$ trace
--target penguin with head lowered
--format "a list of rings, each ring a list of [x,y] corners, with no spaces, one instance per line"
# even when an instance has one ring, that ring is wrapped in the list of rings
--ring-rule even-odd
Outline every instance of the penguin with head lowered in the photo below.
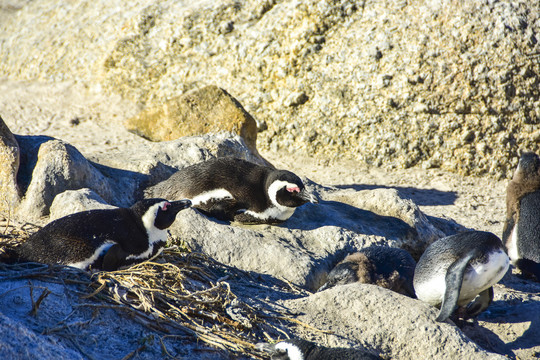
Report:
[[[48,264],[62,264],[82,269],[103,270],[110,271],[152,258],[160,253],[166,243],[168,234],[166,229],[172,225],[178,212],[191,204],[189,200],[169,201],[162,199],[148,199],[137,202],[129,208],[91,210],[76,213],[54,220],[32,235],[20,246],[14,249],[15,260],[20,262],[25,261],[36,262]]]
[[[509,259],[499,238],[492,233],[479,231],[469,231],[439,239],[431,244],[419,259],[415,271],[413,283],[417,298],[434,306],[441,307],[436,321],[444,321],[450,317],[458,307],[463,307],[464,317],[473,317],[487,309],[493,298],[493,285],[500,281],[507,271],[509,266]]]
[[[145,190],[145,197],[165,197],[171,199],[186,198],[192,200],[192,206],[211,216],[221,220],[255,224],[260,223],[278,223],[287,220],[294,212],[297,207],[309,202],[317,202],[314,196],[307,192],[301,179],[290,171],[278,170],[265,166],[258,165],[244,160],[233,158],[214,158],[179,170],[167,179]]]
[[[365,350],[350,348],[332,348],[320,346],[312,342],[301,339],[288,339],[275,344],[271,344],[261,343],[257,344],[257,348],[270,354],[272,360],[379,360],[383,359]]]
[[[338,285],[342,285],[357,282],[377,285],[411,297],[415,297],[413,285],[413,280],[416,263],[412,257],[407,251],[402,249],[382,246],[374,246],[362,249],[358,252],[347,256],[331,270],[327,277],[327,282],[317,291],[321,291]]]
[[[503,230],[503,240],[512,263],[524,273],[535,276],[537,281],[540,281],[540,166],[540,158],[536,153],[527,152],[522,154],[512,180],[508,184],[506,197],[507,213]]]

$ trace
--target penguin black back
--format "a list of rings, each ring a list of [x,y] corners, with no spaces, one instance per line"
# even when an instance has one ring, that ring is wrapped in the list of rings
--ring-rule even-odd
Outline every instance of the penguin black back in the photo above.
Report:
[[[63,264],[85,269],[90,266],[95,269],[114,270],[122,266],[146,259],[156,254],[166,242],[167,234],[165,229],[172,224],[177,213],[189,205],[190,201],[169,202],[163,199],[146,199],[135,204],[130,208],[123,208],[85,211],[66,216],[51,222],[31,236],[28,240],[15,250],[18,255],[20,261],[30,261],[51,264]]]
[[[439,239],[429,246],[419,260],[415,269],[414,282],[414,288],[419,299],[435,306],[441,306],[437,321],[444,321],[452,314],[457,307],[467,305],[466,316],[474,316],[487,308],[492,300],[493,296],[492,286],[502,278],[508,269],[509,259],[499,238],[492,233],[477,231],[469,231]],[[478,295],[480,295],[478,299],[470,303]]]
[[[306,193],[304,185],[299,177],[291,172],[284,170],[278,170],[265,166],[258,165],[244,160],[233,158],[214,158],[179,170],[167,179],[145,190],[145,196],[150,197],[158,196],[172,199],[187,198],[192,200],[193,206],[210,215],[222,220],[259,223],[284,221],[291,216],[295,208],[309,201],[314,202],[314,198]]]
[[[345,259],[336,265],[328,275],[326,283],[317,291],[321,291],[334,286],[357,282],[377,285],[411,297],[415,297],[413,285],[414,270],[416,263],[410,254],[406,251],[402,249],[382,246],[373,246],[361,250],[356,253],[348,255]]]
[[[350,348],[332,348],[320,346],[312,342],[301,339],[288,339],[272,345],[260,343],[256,346],[260,349],[269,353],[272,360],[380,360],[382,358],[365,350]]]

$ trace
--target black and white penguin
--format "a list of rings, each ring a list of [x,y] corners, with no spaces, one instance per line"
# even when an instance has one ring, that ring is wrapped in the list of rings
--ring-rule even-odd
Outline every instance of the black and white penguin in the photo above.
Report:
[[[51,264],[62,264],[86,270],[88,269],[112,271],[124,266],[143,261],[158,255],[166,243],[168,234],[166,229],[172,225],[178,212],[191,204],[190,200],[168,201],[161,199],[147,199],[138,202],[129,208],[91,210],[72,214],[53,221],[29,237],[27,241],[14,250],[18,261],[27,261]]]
[[[503,240],[512,263],[524,273],[530,275],[534,275],[539,282],[540,280],[540,228],[540,157],[534,153],[528,152],[521,155],[516,171],[512,179],[508,184],[506,197],[507,213],[503,230]]]
[[[316,199],[313,195],[307,192],[300,178],[291,172],[284,170],[278,170],[239,159],[233,158],[215,158],[179,170],[167,179],[145,190],[145,197],[164,197],[170,199],[177,199],[186,198],[191,200],[194,207],[209,215],[222,220],[246,223],[276,223],[285,221],[292,215],[297,207],[309,202],[316,203]]]
[[[379,360],[383,358],[364,350],[349,348],[330,348],[316,345],[315,343],[300,339],[290,339],[274,344],[269,344],[261,343],[257,344],[257,348],[270,354],[272,360],[277,360]]]
[[[509,266],[509,259],[499,238],[492,233],[479,231],[470,231],[439,239],[430,245],[419,259],[414,274],[414,287],[417,298],[441,309],[436,321],[444,321],[452,315],[458,306],[463,308],[465,317],[473,317],[487,309],[493,298],[493,285],[500,281],[507,271]]]
[[[373,246],[361,250],[347,256],[331,270],[327,277],[327,282],[317,291],[321,291],[337,285],[342,285],[355,282],[377,285],[411,297],[415,297],[413,285],[413,280],[416,263],[412,257],[407,251],[402,249],[382,246]]]

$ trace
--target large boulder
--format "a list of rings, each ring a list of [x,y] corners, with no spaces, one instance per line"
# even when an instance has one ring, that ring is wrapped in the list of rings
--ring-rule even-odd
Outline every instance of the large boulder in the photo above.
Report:
[[[488,360],[505,359],[504,356],[487,352],[472,342],[452,323],[441,323],[434,321],[438,310],[431,306],[418,300],[412,299],[375,285],[361,284],[349,284],[351,285],[338,286],[304,298],[285,301],[281,303],[292,312],[298,314],[297,319],[313,327],[328,332],[312,332],[309,336],[320,344],[334,347],[341,346],[353,346],[358,343],[365,347],[374,349],[391,359],[484,359]],[[299,335],[305,337],[303,329],[299,328]]]
[[[208,86],[198,90],[194,90],[180,96],[168,100],[161,104],[145,109],[134,117],[128,119],[125,124],[127,129],[153,141],[163,141],[174,140],[185,136],[200,135],[224,131],[233,132],[241,136],[250,150],[256,153],[257,125],[252,116],[246,112],[240,103],[224,90],[214,86]]]
[[[77,80],[94,88],[117,94],[139,105],[154,108],[190,90],[214,84],[236,97],[253,116],[268,122],[268,130],[258,135],[259,149],[285,149],[292,153],[300,151],[321,157],[342,156],[389,167],[438,167],[466,174],[510,175],[516,164],[519,149],[539,150],[540,127],[540,65],[535,54],[539,53],[540,5],[539,1],[519,0],[451,2],[423,0],[410,2],[369,0],[359,3],[353,0],[217,1],[180,2],[173,0],[120,1],[90,0],[67,4],[62,0],[25,1],[0,23],[0,76],[14,79]]]

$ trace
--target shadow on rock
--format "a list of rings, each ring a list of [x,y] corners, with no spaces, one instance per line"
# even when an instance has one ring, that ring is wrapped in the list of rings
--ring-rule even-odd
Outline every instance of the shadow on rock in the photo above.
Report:
[[[411,187],[388,186],[378,185],[351,184],[349,185],[337,185],[336,188],[341,189],[352,189],[357,191],[366,190],[371,190],[379,188],[388,189],[396,189],[400,197],[412,200],[419,206],[435,206],[439,205],[441,206],[454,204],[457,197],[457,193],[453,191],[449,191],[447,192],[434,189],[422,189]]]
[[[307,204],[296,210],[295,214],[281,226],[292,229],[307,230],[312,230],[326,226],[334,226],[346,229],[359,234],[381,236],[392,239],[400,239],[418,236],[416,230],[404,221],[396,217],[379,215],[371,211],[362,209],[343,203],[336,201],[320,201],[317,205],[311,204]]]

